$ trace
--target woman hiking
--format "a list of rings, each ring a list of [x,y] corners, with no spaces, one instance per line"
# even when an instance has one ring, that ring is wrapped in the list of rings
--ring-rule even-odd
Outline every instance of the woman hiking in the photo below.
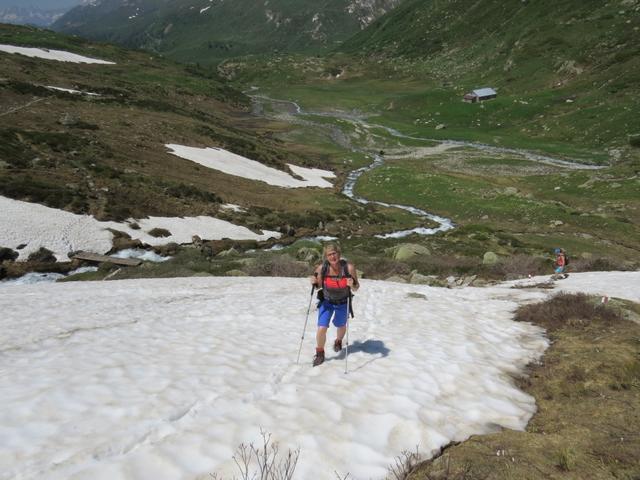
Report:
[[[323,263],[317,266],[314,273],[310,280],[319,290],[318,297],[320,301],[318,305],[318,313],[316,341],[316,352],[313,362],[313,366],[317,366],[323,363],[325,359],[324,346],[325,348],[327,330],[331,321],[337,329],[337,333],[333,348],[335,352],[340,352],[342,348],[342,341],[346,332],[346,328],[349,312],[351,291],[356,291],[359,287],[356,270],[353,264],[341,258],[341,250],[337,244],[330,243],[324,246]]]
[[[566,273],[567,259],[566,252],[561,248],[555,248],[554,252],[556,256],[554,263],[554,274],[552,275],[552,279],[560,279],[567,278],[568,274]]]

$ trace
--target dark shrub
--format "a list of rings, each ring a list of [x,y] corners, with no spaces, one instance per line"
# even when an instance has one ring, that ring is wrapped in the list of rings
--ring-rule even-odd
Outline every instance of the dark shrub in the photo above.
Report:
[[[305,262],[297,261],[287,255],[278,255],[259,258],[256,262],[246,268],[247,273],[252,276],[296,277],[301,277],[306,275],[310,275],[312,271],[312,267]]]
[[[10,261],[14,261],[18,258],[19,254],[19,253],[9,248],[5,247],[0,247],[0,262],[6,261],[6,260]]]
[[[569,268],[575,271],[619,271],[630,270],[629,266],[625,265],[620,259],[607,257],[593,257],[595,258],[585,259],[580,258],[571,260]]]
[[[410,274],[412,269],[408,264],[395,260],[387,258],[370,257],[368,258],[359,259],[355,263],[357,270],[365,273],[367,278],[376,279],[384,279],[393,276]]]
[[[489,267],[490,273],[492,277],[509,280],[527,277],[529,275],[540,275],[551,272],[551,262],[544,258],[521,254],[505,257],[501,257],[498,263]]]
[[[596,304],[591,301],[587,295],[580,293],[574,294],[561,293],[546,301],[539,303],[522,306],[516,311],[515,320],[523,322],[529,322],[543,327],[551,331],[561,328],[566,324],[569,319],[589,320],[590,321],[598,319],[609,322],[622,319],[620,314],[609,307],[600,304]]]
[[[28,261],[32,262],[49,263],[54,263],[57,261],[56,258],[51,251],[43,247],[41,247],[38,251],[31,253],[28,257]]]
[[[154,228],[147,233],[152,236],[158,238],[165,237],[169,237],[172,235],[171,232],[166,229],[162,228]]]
[[[629,144],[634,147],[640,147],[640,134],[635,134],[637,135],[633,135],[629,136]]]

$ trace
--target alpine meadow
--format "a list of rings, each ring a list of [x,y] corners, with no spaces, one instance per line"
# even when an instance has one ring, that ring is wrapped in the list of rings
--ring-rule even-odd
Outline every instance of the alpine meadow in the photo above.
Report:
[[[0,480],[16,479],[319,480],[639,479],[640,463],[640,0],[91,0],[69,8],[47,28],[0,23],[0,325],[0,444]],[[321,321],[324,307],[335,312],[328,327]]]

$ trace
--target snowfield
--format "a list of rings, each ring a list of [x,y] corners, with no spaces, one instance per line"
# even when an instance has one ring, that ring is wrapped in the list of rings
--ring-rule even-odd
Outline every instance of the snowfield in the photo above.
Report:
[[[18,54],[30,57],[41,58],[41,59],[58,61],[76,63],[101,64],[106,64],[115,65],[115,62],[106,61],[76,54],[65,51],[50,49],[39,48],[21,47],[4,44],[0,44],[0,52],[4,52],[14,54]]]
[[[550,292],[512,289],[508,285],[486,288],[445,289],[365,280],[354,301],[355,317],[350,324],[350,350],[346,375],[344,355],[328,351],[328,360],[321,367],[311,368],[315,331],[315,313],[312,307],[299,365],[295,362],[311,292],[306,279],[276,278],[218,278],[213,277],[5,286],[0,297],[0,445],[0,479],[192,479],[215,472],[230,478],[238,473],[231,457],[240,442],[260,442],[260,428],[271,433],[282,449],[301,447],[296,478],[334,479],[337,472],[355,479],[384,478],[387,467],[404,448],[430,455],[447,443],[501,428],[523,429],[536,409],[534,399],[515,388],[509,377],[541,356],[548,344],[540,328],[511,321],[512,313],[519,303],[543,300]],[[596,294],[637,293],[626,287],[640,284],[640,272],[608,273],[575,274],[559,283],[563,289],[586,289]]]
[[[311,187],[330,188],[334,186],[324,178],[335,178],[335,174],[330,171],[287,164],[292,172],[304,180],[300,180],[287,173],[267,166],[258,162],[220,148],[201,148],[172,144],[166,145],[172,154],[199,164],[208,168],[214,169],[232,175],[263,182],[272,185],[287,188],[300,188]]]
[[[51,250],[59,261],[68,261],[68,252],[82,250],[98,253],[107,253],[112,247],[113,234],[108,229],[123,231],[132,237],[150,245],[163,245],[170,242],[183,243],[191,243],[193,234],[208,240],[227,238],[242,240],[264,240],[281,237],[281,233],[265,230],[258,234],[245,227],[212,217],[151,217],[134,221],[141,229],[132,229],[130,223],[108,222],[100,222],[91,216],[74,214],[63,210],[50,208],[39,204],[19,201],[0,196],[0,245],[19,251],[19,260],[26,260],[30,254],[42,247]],[[172,234],[167,237],[155,237],[147,233],[155,228],[164,228]],[[23,247],[17,250],[18,245]]]

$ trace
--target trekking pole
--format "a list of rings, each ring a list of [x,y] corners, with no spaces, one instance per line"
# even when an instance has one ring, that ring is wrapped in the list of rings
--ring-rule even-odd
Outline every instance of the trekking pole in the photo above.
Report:
[[[348,361],[349,339],[349,319],[350,305],[351,295],[349,291],[349,295],[347,298],[347,314],[346,331],[345,358],[345,372],[343,373],[347,374],[348,370]]]
[[[310,300],[306,316],[300,344],[296,362],[296,364],[298,364],[304,338],[309,315],[312,301],[313,299],[313,295],[315,288],[315,284],[312,285]]]

